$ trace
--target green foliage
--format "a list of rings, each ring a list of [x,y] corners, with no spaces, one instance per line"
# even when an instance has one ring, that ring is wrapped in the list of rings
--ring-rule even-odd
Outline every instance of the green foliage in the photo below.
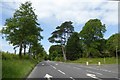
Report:
[[[74,28],[71,21],[67,21],[63,23],[59,26],[57,26],[55,31],[51,33],[53,34],[51,35],[53,36],[49,37],[48,41],[49,39],[49,42],[54,43],[59,43],[62,47],[62,51],[65,62],[66,60],[66,54],[65,47],[68,39],[74,31]]]
[[[34,67],[37,63],[36,60],[32,59],[30,59],[26,56],[25,58],[25,55],[22,59],[18,57],[20,56],[18,55],[12,54],[3,52],[0,52],[1,53],[2,53],[2,77],[3,79],[8,78],[26,78],[26,77]]]
[[[49,50],[49,59],[54,60],[57,58],[57,59],[63,56],[62,53],[62,49],[60,45],[52,45]]]
[[[1,31],[1,32],[9,43],[13,45],[15,47],[13,48],[20,47],[19,54],[21,57],[22,53],[22,48],[24,48],[24,55],[25,53],[26,47],[30,45],[32,45],[36,43],[42,39],[42,37],[40,33],[42,30],[39,26],[38,28],[39,24],[37,22],[37,16],[34,12],[34,10],[31,5],[33,5],[29,2],[25,2],[23,5],[22,3],[18,10],[16,10],[12,18],[6,19],[5,26],[7,27],[4,27]]]
[[[55,61],[64,61],[64,58],[62,57],[57,57],[56,56]]]
[[[19,56],[14,55],[16,54],[4,53],[2,51],[2,60],[10,60],[15,59],[19,59]]]
[[[89,64],[98,64],[98,62],[101,62],[101,64],[116,64],[116,58],[114,57],[108,57],[104,58],[81,58],[77,60],[71,61],[67,61],[70,62],[75,63],[86,64],[86,62],[89,62]]]
[[[115,33],[117,34],[114,34],[108,38],[107,43],[106,43],[108,51],[109,51],[109,55],[112,56],[116,56],[116,48],[119,53],[120,49],[120,45],[119,47],[120,43],[119,44],[120,37],[120,33]]]
[[[52,35],[49,39],[48,38],[49,42],[54,43],[60,43],[61,45],[65,45],[67,42],[67,40],[73,32],[74,30],[74,28],[71,21],[67,21],[63,23],[59,26],[57,26],[55,31],[51,33],[53,34]]]
[[[2,77],[5,78],[25,78],[28,74],[30,71],[31,70],[33,69],[36,63],[33,62],[29,60],[3,60],[2,63],[2,68],[3,66],[2,71]]]
[[[89,57],[93,57],[93,56],[98,54],[94,53],[97,51],[99,56],[99,54],[98,50],[99,52],[98,47],[101,43],[100,44],[99,40],[103,39],[103,33],[106,31],[104,23],[103,25],[100,20],[96,19],[92,19],[88,21],[85,25],[80,33],[80,37],[83,42],[84,49],[85,51],[83,52],[86,52],[88,58]]]
[[[81,48],[80,44],[81,45],[80,43],[79,36],[77,32],[74,32],[68,40],[66,47],[66,55],[68,60],[74,60],[80,58],[81,52],[82,52]]]

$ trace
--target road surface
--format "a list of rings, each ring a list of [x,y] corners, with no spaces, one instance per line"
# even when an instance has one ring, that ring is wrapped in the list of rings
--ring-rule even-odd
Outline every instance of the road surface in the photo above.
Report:
[[[28,77],[27,80],[35,79],[38,80],[59,80],[57,79],[64,80],[120,80],[118,77],[118,65],[100,65],[102,66],[94,65],[87,65],[72,63],[54,62],[56,61],[42,61],[44,62],[40,62],[33,70]]]

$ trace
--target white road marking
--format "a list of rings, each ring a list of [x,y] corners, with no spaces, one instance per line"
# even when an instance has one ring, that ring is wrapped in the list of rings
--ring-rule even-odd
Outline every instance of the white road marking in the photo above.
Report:
[[[96,75],[87,73],[86,75],[92,78],[93,78],[97,79]]]
[[[59,72],[65,75],[65,73],[63,71],[59,70],[58,69]]]
[[[99,75],[103,75],[103,74],[96,72],[91,71],[89,70],[85,70],[88,72],[94,73]]]
[[[116,73],[118,72],[114,72],[109,70],[103,69],[99,69],[99,70],[107,72]]]
[[[34,73],[37,68],[36,65],[35,67],[28,77],[28,78],[32,78],[32,74]]]
[[[91,74],[87,73],[86,75],[90,77],[96,79],[101,80],[103,80],[97,77],[96,76],[95,74]]]
[[[57,63],[56,65],[58,65]]]
[[[88,67],[80,65],[80,67],[90,68],[93,69],[103,71],[112,73],[116,73],[117,75],[117,72],[112,71],[104,69],[99,69],[92,67]]]
[[[72,77],[68,77],[71,78],[72,80],[76,80]]]
[[[42,65],[44,65],[43,63]]]
[[[43,77],[46,78],[49,80],[50,80],[51,77],[52,79],[52,76],[48,74],[47,74]]]
[[[51,65],[49,66],[53,67],[55,69],[57,68]]]
[[[54,70],[55,69],[57,68],[53,66]]]

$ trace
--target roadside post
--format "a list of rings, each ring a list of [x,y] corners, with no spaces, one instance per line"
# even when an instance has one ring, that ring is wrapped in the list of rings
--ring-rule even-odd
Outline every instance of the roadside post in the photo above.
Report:
[[[88,65],[89,64],[87,60],[86,65]]]
[[[99,61],[98,63],[99,67],[101,64]]]

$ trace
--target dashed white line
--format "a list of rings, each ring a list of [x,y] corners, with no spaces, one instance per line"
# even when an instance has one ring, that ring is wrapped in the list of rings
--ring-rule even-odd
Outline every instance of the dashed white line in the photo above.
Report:
[[[43,63],[42,65],[44,65]]]
[[[102,71],[113,73],[118,73],[116,72],[104,69],[99,69],[92,67],[81,66],[83,65],[79,66],[82,67],[89,68]]]
[[[70,79],[75,80],[73,77],[69,77]]]
[[[53,67],[55,69],[57,68],[51,65],[49,66]]]
[[[59,72],[65,75],[65,73],[63,71],[59,70],[58,69]]]
[[[91,71],[89,70],[85,70],[88,72],[94,73],[99,75],[103,75],[103,74],[96,72]]]
[[[54,70],[55,69],[57,68],[53,66]]]

